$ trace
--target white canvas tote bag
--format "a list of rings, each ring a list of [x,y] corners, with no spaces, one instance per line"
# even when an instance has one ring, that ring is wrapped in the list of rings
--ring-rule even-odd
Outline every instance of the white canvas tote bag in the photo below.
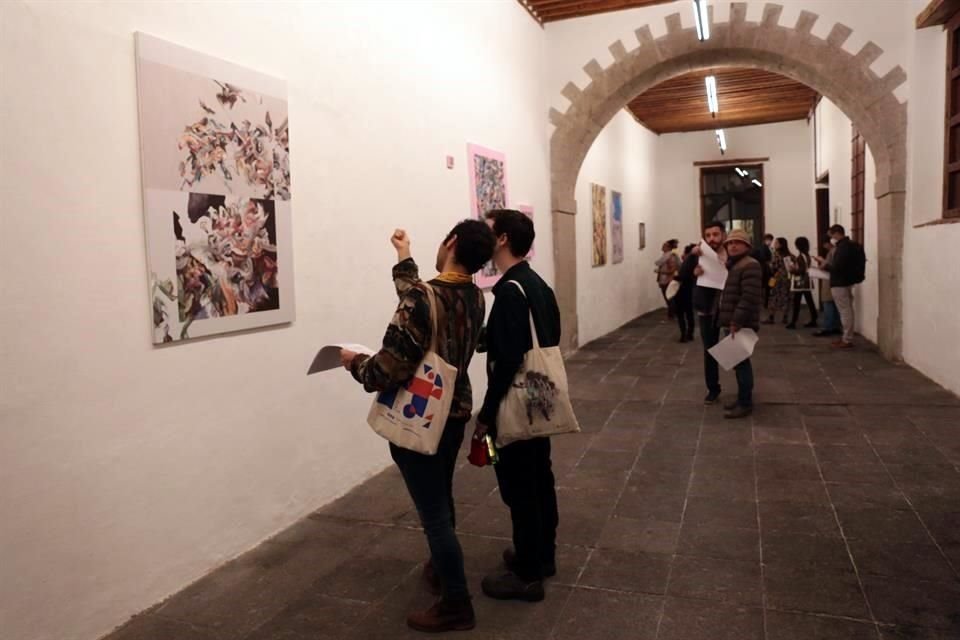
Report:
[[[451,409],[458,369],[443,360],[436,352],[438,329],[437,303],[435,293],[430,284],[424,283],[429,304],[432,329],[431,345],[413,378],[404,386],[392,391],[379,393],[373,401],[367,421],[374,431],[397,446],[428,455],[435,455]]]
[[[559,346],[544,348],[540,346],[531,310],[529,314],[533,348],[525,354],[523,364],[517,373],[511,386],[500,405],[497,417],[497,446],[502,447],[516,441],[581,431],[569,397],[568,380]],[[524,289],[518,282],[511,280],[520,290],[526,298]]]

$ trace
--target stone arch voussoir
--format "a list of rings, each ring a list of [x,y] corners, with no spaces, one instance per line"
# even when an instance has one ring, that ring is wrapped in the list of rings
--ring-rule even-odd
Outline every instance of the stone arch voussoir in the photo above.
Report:
[[[557,290],[564,322],[565,349],[577,347],[576,270],[575,229],[573,217],[576,213],[575,186],[582,163],[598,134],[631,99],[656,85],[691,71],[718,66],[751,67],[775,72],[811,86],[839,106],[863,135],[876,161],[878,212],[880,299],[879,344],[886,357],[900,358],[902,347],[902,239],[905,216],[907,109],[893,91],[908,79],[899,65],[880,77],[870,67],[884,51],[870,40],[855,54],[843,48],[853,32],[850,26],[835,23],[825,39],[812,34],[819,15],[803,10],[793,26],[781,25],[782,5],[766,3],[759,23],[746,20],[747,3],[733,2],[728,23],[713,23],[712,7],[710,11],[712,37],[700,43],[693,28],[683,28],[679,12],[665,17],[667,34],[655,39],[648,24],[635,29],[636,42],[614,41],[608,48],[614,62],[605,68],[594,58],[582,67],[591,80],[584,88],[570,81],[561,92],[570,103],[566,111],[550,110],[550,121],[555,127],[550,143],[551,175],[551,199],[557,272]]]

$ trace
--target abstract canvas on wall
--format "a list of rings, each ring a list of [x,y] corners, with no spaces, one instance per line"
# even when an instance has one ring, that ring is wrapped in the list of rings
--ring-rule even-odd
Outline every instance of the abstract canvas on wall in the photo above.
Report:
[[[615,264],[622,263],[624,259],[623,232],[622,195],[620,192],[611,190],[611,263]]]
[[[606,221],[607,212],[606,197],[606,188],[596,184],[591,184],[592,198],[592,215],[593,231],[592,254],[592,266],[599,266],[605,265],[607,261],[607,244]]]
[[[468,144],[468,168],[471,194],[471,215],[483,221],[487,212],[494,209],[506,208],[508,199],[507,194],[506,166],[504,154],[476,145]],[[477,286],[488,288],[496,284],[501,275],[491,260],[476,275]]]
[[[638,236],[639,240],[638,245],[639,250],[644,250],[646,245],[645,232],[645,223],[639,223]]]
[[[534,219],[534,210],[532,206],[526,205],[517,205],[516,208],[519,211],[523,213],[532,220]],[[535,257],[535,241],[531,246],[530,250],[525,258],[528,261]]]
[[[136,38],[143,195],[154,344],[164,343],[289,322],[295,318],[292,265],[290,143],[285,82],[138,32]]]

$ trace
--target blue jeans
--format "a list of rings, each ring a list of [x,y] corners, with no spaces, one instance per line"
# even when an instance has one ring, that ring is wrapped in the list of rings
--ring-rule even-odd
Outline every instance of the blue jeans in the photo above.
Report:
[[[699,317],[701,334],[704,351],[704,373],[706,385],[709,392],[715,394],[719,394],[721,390],[719,379],[719,367],[717,361],[707,352],[719,342],[720,338],[720,329],[716,322],[715,316],[711,315],[702,315]]]
[[[842,329],[839,317],[839,313],[835,303],[832,301],[823,301],[823,318],[822,329],[826,331],[838,331]]]
[[[391,454],[403,477],[410,495],[415,505],[428,542],[434,569],[441,583],[443,600],[460,601],[470,598],[465,573],[463,552],[455,532],[455,510],[452,489],[453,477],[459,451],[463,441],[466,423],[450,421],[446,425],[436,454],[431,456],[390,445]]]
[[[753,406],[752,396],[754,385],[754,378],[751,359],[748,358],[735,366],[734,370],[738,386],[737,404],[742,407],[748,408]],[[724,329],[724,336],[729,335],[729,331]]]

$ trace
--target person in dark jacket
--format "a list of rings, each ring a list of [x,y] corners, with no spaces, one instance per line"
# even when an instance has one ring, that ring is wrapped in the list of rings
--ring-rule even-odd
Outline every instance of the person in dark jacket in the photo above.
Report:
[[[843,226],[836,224],[829,229],[830,237],[835,246],[832,257],[829,261],[821,259],[820,266],[830,273],[830,282],[831,294],[840,314],[843,334],[842,339],[833,343],[832,347],[844,349],[852,348],[856,321],[854,299],[854,287],[864,280],[865,256],[862,246],[847,237]]]
[[[765,309],[768,305],[771,290],[767,281],[773,276],[771,265],[773,258],[772,247],[776,237],[769,233],[764,235],[764,243],[759,247],[752,249],[750,255],[761,264],[763,271],[763,288],[764,292],[763,303]]]
[[[384,392],[400,388],[413,378],[432,342],[434,330],[431,315],[435,315],[437,324],[436,349],[439,356],[458,369],[450,412],[435,455],[426,455],[390,444],[391,455],[400,471],[417,511],[430,549],[431,559],[424,568],[424,576],[441,599],[426,611],[411,613],[407,619],[408,626],[419,631],[436,632],[473,629],[475,618],[465,574],[463,552],[456,535],[452,482],[465,427],[472,414],[473,397],[468,368],[479,341],[485,310],[484,293],[474,284],[472,276],[491,258],[495,240],[487,225],[477,220],[466,220],[455,226],[438,249],[436,268],[441,274],[430,282],[437,308],[431,310],[431,301],[410,251],[410,241],[405,231],[397,229],[391,239],[399,257],[393,275],[399,302],[394,317],[388,326],[379,353],[369,357],[345,349],[341,351],[341,363],[368,392]]]
[[[760,263],[750,256],[751,242],[749,235],[741,230],[733,230],[727,237],[725,244],[729,258],[727,263],[728,275],[721,299],[718,319],[720,326],[725,328],[728,334],[733,335],[743,329],[759,330],[763,293],[762,270]],[[735,370],[738,387],[738,395],[736,401],[726,406],[725,418],[732,419],[747,417],[752,413],[753,403],[752,395],[754,380],[751,360],[748,358],[736,366]]]
[[[680,285],[672,301],[676,312],[680,331],[680,337],[679,342],[683,343],[693,341],[695,327],[693,301],[693,291],[696,285],[696,279],[693,274],[693,269],[683,270],[682,265],[675,278]],[[696,245],[690,244],[685,247],[683,255],[683,262],[686,263]]]
[[[721,387],[719,379],[719,368],[716,361],[708,352],[719,340],[719,328],[716,318],[721,290],[701,286],[694,284],[692,297],[694,309],[698,317],[704,353],[704,375],[708,392],[703,403],[709,405],[717,402],[721,393]],[[721,261],[726,261],[726,253],[723,247],[726,226],[721,222],[709,222],[704,228],[702,241],[718,254]],[[700,247],[696,246],[681,266],[680,279],[694,282],[704,271],[699,265]]]
[[[498,410],[524,360],[525,354],[533,348],[530,320],[531,313],[540,347],[559,346],[561,334],[560,313],[554,292],[524,259],[533,243],[535,232],[532,219],[516,210],[493,210],[486,215],[497,239],[494,260],[502,276],[493,289],[495,300],[487,323],[486,338],[488,388],[477,422],[477,431],[496,437]],[[495,468],[502,499],[511,512],[514,546],[502,553],[507,572],[485,576],[481,584],[483,592],[491,598],[537,601],[544,599],[543,580],[556,574],[556,532],[559,520],[549,437],[541,437],[512,443],[499,449],[499,460]]]
[[[818,315],[813,295],[814,282],[810,275],[809,270],[812,265],[809,240],[803,236],[795,238],[795,246],[798,252],[794,261],[794,265],[791,277],[791,290],[793,295],[792,306],[792,320],[785,328],[790,329],[795,329],[800,313],[801,302],[805,300],[811,320],[803,327],[808,328],[814,328],[818,326]]]

